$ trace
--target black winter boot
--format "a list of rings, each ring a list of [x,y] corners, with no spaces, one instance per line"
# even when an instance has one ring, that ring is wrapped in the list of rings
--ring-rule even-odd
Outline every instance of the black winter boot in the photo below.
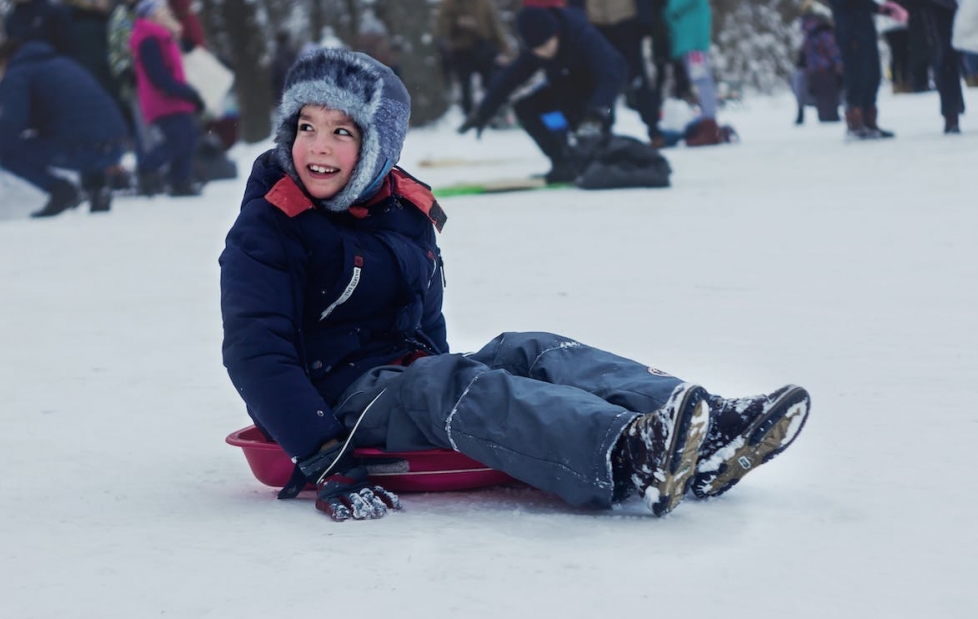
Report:
[[[770,394],[736,399],[727,399],[712,395],[708,397],[711,422],[710,429],[700,450],[697,471],[692,484],[692,491],[697,498],[718,497],[739,482],[745,475],[784,451],[798,436],[807,418],[810,408],[810,397],[806,389],[789,384]]]
[[[82,188],[86,194],[90,204],[90,212],[94,213],[99,212],[106,212],[110,210],[112,196],[110,187],[107,184],[107,174],[100,172],[95,173],[86,173],[82,175]]]
[[[201,195],[202,189],[200,185],[190,180],[185,180],[187,181],[176,182],[172,184],[167,194],[172,197],[191,197]]]
[[[564,158],[552,160],[552,169],[544,175],[544,179],[547,185],[558,184],[573,183],[579,173],[579,166],[569,158]]]
[[[961,133],[959,122],[959,118],[957,114],[945,116],[944,134],[953,135]]]
[[[867,107],[864,111],[864,124],[869,130],[876,133],[875,137],[880,138],[891,138],[895,137],[895,133],[878,127],[877,122],[877,107]]]
[[[847,125],[846,140],[862,140],[875,139],[880,136],[869,129],[864,122],[863,110],[859,107],[850,107],[845,112],[845,117]]]
[[[143,196],[151,197],[166,191],[165,180],[162,174],[158,172],[139,172],[137,175],[137,194]]]
[[[629,484],[639,492],[648,506],[656,516],[663,516],[675,508],[682,500],[694,475],[699,451],[706,436],[709,423],[709,413],[705,400],[707,394],[702,387],[682,383],[673,392],[664,406],[654,412],[637,417],[626,426],[612,455],[612,467],[616,481],[616,498],[627,496],[627,492],[622,492],[622,484]]]
[[[51,188],[48,201],[43,208],[31,214],[31,217],[36,218],[48,217],[57,215],[71,208],[77,207],[82,200],[81,194],[74,184],[60,178]]]

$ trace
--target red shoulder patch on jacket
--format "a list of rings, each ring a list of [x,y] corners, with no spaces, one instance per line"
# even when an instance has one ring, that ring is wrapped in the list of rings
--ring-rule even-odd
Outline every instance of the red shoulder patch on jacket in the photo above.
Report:
[[[407,199],[427,216],[439,233],[443,227],[447,220],[446,214],[432,193],[430,187],[419,181],[403,170],[396,167],[391,171],[392,193]]]
[[[304,211],[314,209],[314,205],[306,195],[295,183],[292,178],[286,175],[271,188],[265,195],[266,200],[291,218],[295,217]]]

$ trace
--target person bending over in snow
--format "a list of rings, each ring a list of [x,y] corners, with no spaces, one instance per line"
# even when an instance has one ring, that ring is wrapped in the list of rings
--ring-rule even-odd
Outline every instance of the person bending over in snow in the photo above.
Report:
[[[449,448],[577,506],[609,507],[637,492],[656,516],[671,512],[689,492],[700,498],[721,495],[753,469],[782,452],[797,436],[809,413],[809,394],[799,386],[785,386],[768,395],[730,400],[637,362],[549,333],[503,333],[472,354],[450,353],[443,313],[443,262],[435,237],[447,218],[427,187],[396,166],[408,127],[410,100],[404,85],[391,70],[366,55],[324,48],[301,58],[289,72],[276,120],[275,147],[257,158],[246,188],[241,211],[229,233],[220,259],[224,363],[255,424],[297,461],[296,475],[278,496],[291,499],[311,480],[317,487],[316,507],[336,520],[380,517],[401,505],[394,494],[369,483],[353,455],[354,446],[373,446],[395,451]]]
[[[626,61],[598,30],[588,22],[586,14],[580,8],[544,8],[532,6],[521,9],[517,16],[517,29],[523,45],[515,61],[496,74],[479,106],[458,129],[460,134],[475,129],[478,136],[509,96],[526,83],[542,68],[547,75],[546,82],[515,103],[513,108],[523,128],[551,161],[551,170],[544,176],[547,183],[566,183],[574,181],[594,149],[601,142],[613,123],[613,106],[629,75]]]

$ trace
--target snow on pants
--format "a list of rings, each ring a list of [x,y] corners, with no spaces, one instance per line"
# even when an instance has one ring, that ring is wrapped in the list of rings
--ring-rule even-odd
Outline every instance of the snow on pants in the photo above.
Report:
[[[392,452],[437,448],[451,449],[542,490],[556,494],[572,505],[611,506],[613,485],[610,456],[626,424],[638,415],[660,409],[681,380],[639,363],[551,333],[503,333],[476,353],[436,355],[419,359],[408,367],[384,366],[373,369],[353,383],[342,396],[334,413],[351,430],[366,409],[355,435],[355,444],[381,446]]]

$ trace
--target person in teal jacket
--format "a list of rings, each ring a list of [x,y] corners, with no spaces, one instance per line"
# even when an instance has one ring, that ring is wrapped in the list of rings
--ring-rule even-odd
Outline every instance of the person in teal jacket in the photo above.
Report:
[[[686,135],[686,146],[701,146],[721,143],[727,140],[716,122],[717,104],[716,88],[708,58],[711,40],[712,13],[708,0],[668,0],[665,9],[665,17],[670,33],[673,59],[682,61],[696,90],[701,112],[701,119]]]

